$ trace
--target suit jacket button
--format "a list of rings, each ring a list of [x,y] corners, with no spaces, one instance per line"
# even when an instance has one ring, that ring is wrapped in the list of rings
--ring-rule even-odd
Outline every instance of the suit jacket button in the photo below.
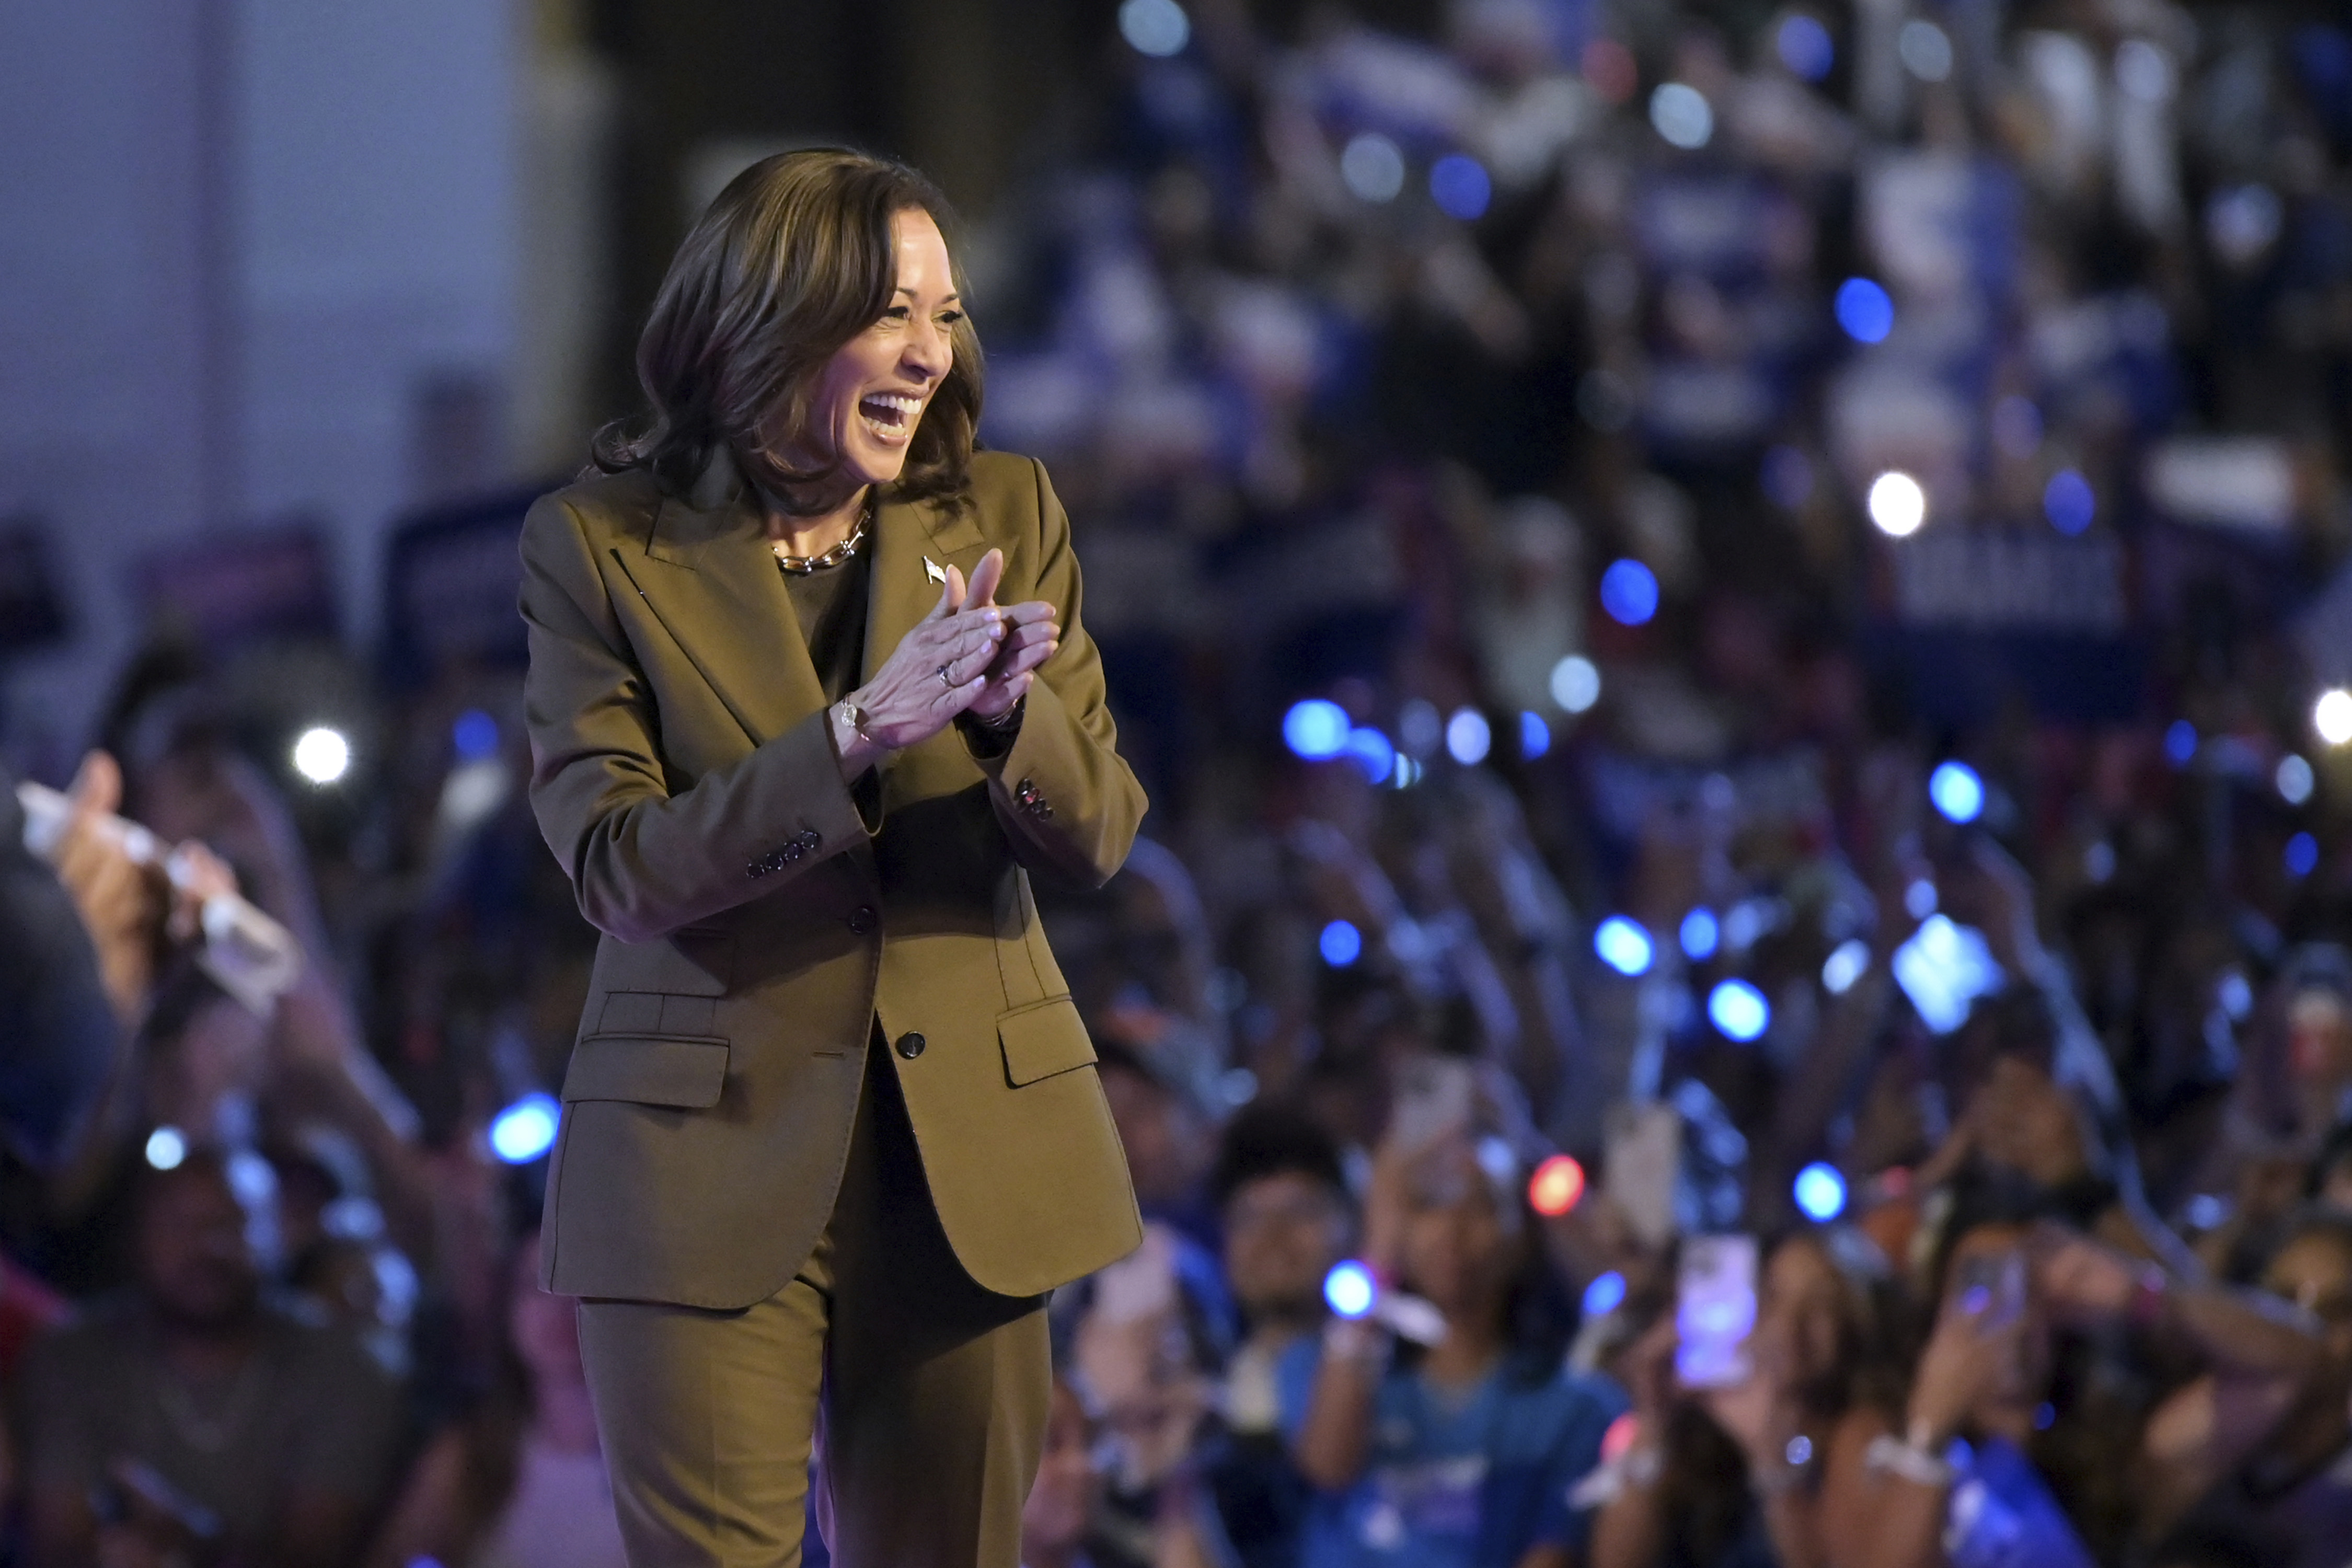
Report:
[[[926,1037],[920,1032],[909,1032],[900,1036],[894,1046],[898,1053],[904,1059],[912,1060],[922,1055],[927,1047]]]
[[[848,929],[856,935],[863,936],[873,932],[877,922],[877,911],[870,906],[862,905],[852,910],[846,920]]]

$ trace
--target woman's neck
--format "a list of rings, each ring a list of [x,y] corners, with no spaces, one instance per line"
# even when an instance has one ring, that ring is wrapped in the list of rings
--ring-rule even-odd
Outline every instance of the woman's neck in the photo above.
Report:
[[[821,510],[808,513],[789,512],[770,500],[764,508],[765,536],[793,556],[819,555],[845,541],[855,529],[870,493],[871,486],[857,486],[836,501],[823,502]]]

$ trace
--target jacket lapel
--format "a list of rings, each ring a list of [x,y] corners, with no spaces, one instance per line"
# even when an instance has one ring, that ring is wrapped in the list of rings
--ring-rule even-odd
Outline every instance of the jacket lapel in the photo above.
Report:
[[[761,521],[723,452],[716,455],[687,499],[663,501],[641,564],[623,560],[639,591],[679,647],[757,746],[823,707],[825,700]]]
[[[937,504],[887,499],[877,511],[876,555],[873,562],[861,680],[871,680],[878,668],[911,629],[937,604],[943,585],[928,572],[926,560],[941,568],[956,565],[967,580],[986,550],[985,541],[967,514],[946,514]]]

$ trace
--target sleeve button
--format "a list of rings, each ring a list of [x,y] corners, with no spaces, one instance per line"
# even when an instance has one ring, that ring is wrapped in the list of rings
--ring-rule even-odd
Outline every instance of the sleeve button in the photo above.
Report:
[[[847,927],[853,934],[863,936],[869,934],[876,929],[877,919],[877,912],[872,906],[861,905],[850,912],[846,919]]]
[[[927,1039],[920,1032],[908,1032],[898,1037],[895,1044],[896,1050],[900,1058],[910,1061],[921,1056],[927,1047]]]

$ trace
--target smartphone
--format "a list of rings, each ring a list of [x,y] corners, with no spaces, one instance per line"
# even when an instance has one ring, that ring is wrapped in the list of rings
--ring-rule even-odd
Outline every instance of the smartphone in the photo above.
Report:
[[[1971,1258],[1963,1261],[1955,1272],[1954,1288],[1960,1309],[1977,1319],[1981,1328],[1988,1331],[2009,1327],[2023,1314],[2026,1292],[2026,1267],[2023,1253],[2013,1249],[2000,1254]]]
[[[1662,1247],[1676,1231],[1675,1200],[1683,1157],[1683,1119],[1672,1102],[1657,1101],[1639,1104],[1622,1101],[1611,1105],[1604,1120],[1603,1192],[1644,1247]]]
[[[1420,1054],[1401,1064],[1392,1110],[1392,1129],[1402,1148],[1417,1150],[1445,1132],[1469,1127],[1475,1089],[1475,1068],[1462,1058]]]
[[[1687,1388],[1731,1387],[1747,1380],[1753,1368],[1748,1342],[1757,1319],[1758,1245],[1751,1235],[1727,1234],[1687,1237],[1680,1259],[1676,1311],[1677,1346],[1675,1362],[1678,1379]]]

